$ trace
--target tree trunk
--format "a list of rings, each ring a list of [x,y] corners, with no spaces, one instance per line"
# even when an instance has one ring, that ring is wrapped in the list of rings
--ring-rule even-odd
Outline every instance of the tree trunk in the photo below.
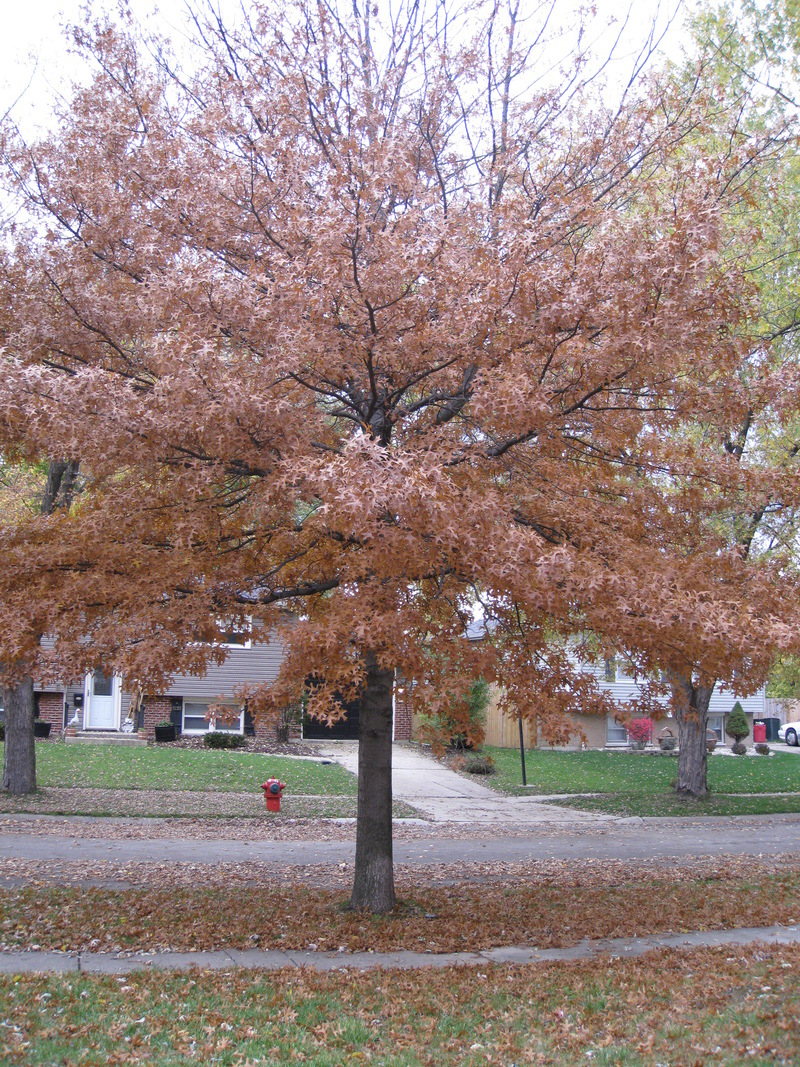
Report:
[[[679,795],[695,798],[707,797],[707,754],[706,739],[708,708],[714,686],[693,685],[690,680],[682,678],[673,683],[673,691],[677,697],[674,705],[679,737],[679,752],[676,791]]]
[[[5,725],[4,771],[1,789],[16,795],[35,793],[36,787],[33,680],[27,678],[12,689],[4,689]],[[74,497],[79,466],[78,460],[50,460],[48,474],[41,504],[42,515],[51,515],[58,507],[69,508]]]
[[[5,715],[4,771],[1,789],[15,795],[32,794],[36,789],[35,747],[34,738],[34,695],[32,679],[28,678],[14,687],[2,690]]]
[[[49,515],[59,506],[69,509],[74,497],[79,465],[77,461],[71,460],[51,460],[48,469],[48,475],[42,500],[41,509],[43,515]]]
[[[353,909],[381,913],[391,911],[395,904],[392,843],[392,699],[393,671],[381,669],[372,653],[366,653],[367,678],[359,709],[359,749],[357,826],[354,883],[349,906]]]

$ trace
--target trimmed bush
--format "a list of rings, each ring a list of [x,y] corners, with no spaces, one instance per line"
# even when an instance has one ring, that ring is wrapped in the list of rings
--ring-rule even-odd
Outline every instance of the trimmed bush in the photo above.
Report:
[[[761,742],[755,745],[755,751],[759,754],[768,756],[770,753],[770,748],[768,744]]]
[[[737,745],[743,741],[750,733],[750,728],[744,711],[741,704],[737,701],[734,706],[731,713],[728,717],[725,724],[725,731],[727,735],[733,738],[735,743],[732,747],[733,752],[737,752]]]
[[[215,749],[240,749],[246,747],[246,738],[240,734],[217,731],[210,731],[204,736],[203,743],[206,748]]]

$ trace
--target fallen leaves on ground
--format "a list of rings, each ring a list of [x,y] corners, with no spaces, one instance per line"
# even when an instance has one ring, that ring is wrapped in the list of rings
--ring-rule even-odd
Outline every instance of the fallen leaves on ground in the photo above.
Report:
[[[800,904],[800,862],[795,858],[764,860],[714,857],[680,866],[611,862],[601,863],[548,861],[514,865],[464,864],[398,870],[399,905],[391,915],[378,917],[343,910],[352,876],[351,866],[294,868],[282,878],[274,865],[128,864],[74,865],[72,885],[52,884],[45,865],[16,869],[17,877],[41,875],[32,883],[14,886],[8,878],[0,905],[0,949],[18,949],[31,947],[114,951],[259,947],[335,949],[388,951],[401,948],[435,952],[472,950],[502,945],[568,946],[584,938],[620,937],[659,932],[760,926],[795,920]],[[120,889],[88,884],[99,877],[117,878]],[[62,882],[68,872],[62,863],[56,877]]]

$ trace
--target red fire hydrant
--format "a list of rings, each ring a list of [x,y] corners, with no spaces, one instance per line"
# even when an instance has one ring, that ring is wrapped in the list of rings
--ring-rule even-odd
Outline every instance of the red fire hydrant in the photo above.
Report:
[[[277,812],[280,810],[280,802],[282,791],[286,788],[286,784],[275,778],[270,778],[260,786],[264,792],[267,810]]]

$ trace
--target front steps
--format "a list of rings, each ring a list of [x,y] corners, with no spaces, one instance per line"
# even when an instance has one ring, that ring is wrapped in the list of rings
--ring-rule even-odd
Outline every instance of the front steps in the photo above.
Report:
[[[80,730],[74,735],[65,736],[66,743],[101,744],[118,744],[130,746],[147,746],[147,740],[136,733],[123,733],[118,731],[102,730]]]

